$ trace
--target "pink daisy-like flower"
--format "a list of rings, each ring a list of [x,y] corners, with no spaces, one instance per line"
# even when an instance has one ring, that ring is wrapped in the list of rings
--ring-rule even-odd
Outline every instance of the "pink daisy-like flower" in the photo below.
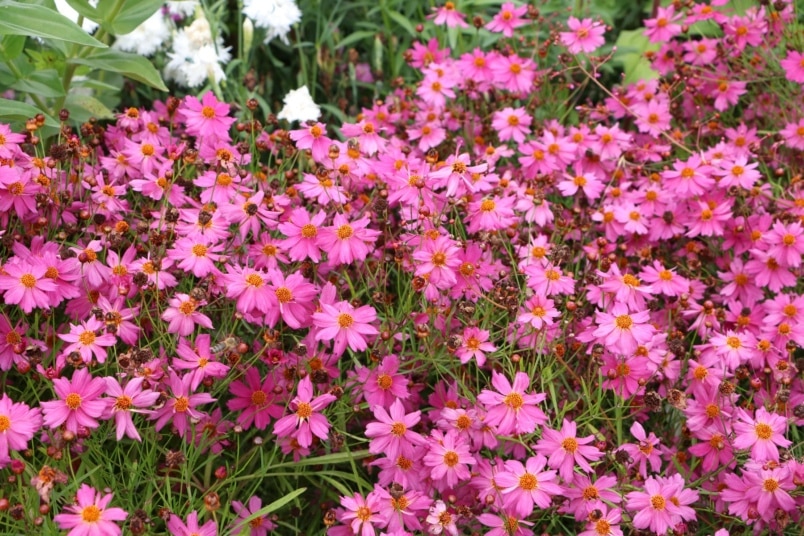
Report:
[[[495,351],[496,347],[493,343],[489,342],[490,334],[489,330],[481,330],[476,327],[468,327],[464,329],[461,337],[462,341],[455,354],[460,360],[462,364],[467,364],[473,357],[478,365],[482,367],[486,361],[485,353]]]
[[[299,382],[297,389],[297,395],[291,402],[289,407],[294,413],[281,418],[275,423],[273,431],[279,437],[292,437],[296,439],[301,447],[306,448],[312,445],[313,435],[323,440],[327,438],[330,425],[326,417],[319,412],[336,399],[334,395],[326,393],[313,398],[313,385],[309,375]]]
[[[229,366],[221,362],[215,360],[211,350],[211,338],[209,334],[198,335],[191,346],[187,339],[181,338],[176,350],[178,357],[172,360],[172,367],[176,370],[184,370],[191,378],[190,389],[195,391],[205,378],[223,378],[229,370]]]
[[[598,327],[593,333],[594,336],[600,338],[608,347],[616,349],[618,353],[630,355],[636,351],[638,346],[647,344],[653,336],[656,330],[649,322],[651,314],[647,311],[631,313],[626,305],[622,303],[615,303],[612,307],[610,313],[597,311],[594,316]]]
[[[786,77],[789,80],[800,84],[804,84],[804,53],[794,50],[790,50],[787,55],[786,58],[780,61],[780,65],[783,69]]]
[[[414,426],[420,421],[421,411],[417,411],[407,414],[401,401],[397,399],[387,412],[382,406],[376,406],[373,411],[376,422],[371,422],[366,425],[365,435],[370,438],[369,451],[374,454],[383,454],[389,458],[396,459],[400,454],[410,459],[414,454],[414,447],[427,444],[426,439],[419,434],[410,430]]]
[[[287,249],[290,259],[294,261],[302,261],[308,258],[314,262],[319,262],[321,257],[320,250],[316,242],[319,230],[326,217],[325,211],[320,211],[311,217],[304,208],[296,208],[291,211],[286,222],[278,224],[278,228],[287,238],[282,241],[282,246]]]
[[[495,476],[495,481],[503,496],[504,505],[523,518],[531,515],[535,505],[542,509],[550,508],[552,497],[563,493],[563,487],[557,484],[557,476],[554,470],[544,470],[548,460],[541,453],[529,458],[524,464],[517,460],[510,459],[505,461],[505,470]]]
[[[167,331],[185,337],[193,333],[196,324],[208,329],[212,329],[213,325],[210,318],[197,310],[197,308],[204,303],[191,298],[188,294],[178,293],[168,301],[169,306],[163,313],[161,318],[169,323]]]
[[[207,393],[189,394],[193,391],[190,386],[192,379],[192,375],[187,375],[183,377],[178,376],[174,371],[170,370],[168,384],[170,388],[170,393],[164,406],[151,414],[151,419],[156,421],[155,426],[156,431],[161,430],[171,419],[180,437],[184,437],[189,428],[191,420],[200,421],[205,414],[195,408],[199,405],[211,403],[217,400]]]
[[[500,10],[484,28],[492,32],[500,32],[506,37],[513,37],[515,29],[528,24],[529,20],[522,18],[527,12],[527,5],[522,5],[517,7],[513,2],[504,2],[500,8]]]
[[[383,358],[379,366],[369,372],[360,386],[363,395],[371,410],[377,405],[388,408],[397,400],[404,400],[409,398],[410,394],[407,388],[408,380],[407,376],[398,372],[399,366],[399,360],[396,355],[391,354]]]
[[[465,21],[466,15],[458,11],[454,2],[450,1],[446,1],[443,6],[435,7],[432,8],[435,13],[428,16],[427,18],[432,18],[435,25],[440,25],[444,24],[449,28],[457,27],[460,28],[469,28],[469,24]]]
[[[76,495],[75,503],[66,507],[64,512],[55,516],[54,520],[62,530],[69,529],[68,536],[119,536],[122,532],[116,522],[125,520],[128,515],[122,508],[107,508],[113,497],[113,493],[102,494],[86,484],[82,484]]]
[[[434,430],[431,434],[428,451],[423,460],[424,465],[430,468],[430,475],[437,489],[444,489],[457,486],[459,483],[470,479],[471,474],[468,466],[476,463],[475,458],[471,455],[470,446],[455,430],[448,430],[445,435],[439,430]]]
[[[580,20],[575,17],[570,17],[567,22],[570,32],[562,32],[559,34],[561,42],[566,46],[571,54],[577,54],[583,52],[590,53],[594,51],[605,43],[604,35],[606,30],[604,25],[599,21],[595,21],[589,18]]]
[[[649,529],[657,534],[663,534],[676,523],[672,520],[678,515],[679,509],[672,501],[675,491],[672,487],[663,486],[655,477],[649,477],[644,483],[644,491],[635,491],[627,494],[627,509],[634,513],[633,520],[634,527],[638,529]]]
[[[567,483],[571,483],[575,477],[574,469],[576,462],[586,473],[592,473],[592,468],[588,462],[600,459],[605,454],[595,447],[586,445],[595,441],[595,437],[591,435],[581,438],[576,437],[577,424],[564,418],[561,430],[556,431],[546,427],[542,431],[542,437],[535,446],[535,450],[548,458],[548,464],[550,468],[559,470],[560,477]]]
[[[17,263],[9,263],[2,266],[2,273],[0,273],[0,290],[6,290],[3,297],[6,304],[18,304],[25,314],[30,314],[34,308],[47,308],[50,304],[48,293],[57,291],[57,284],[46,276],[47,266],[41,262],[30,263],[25,261]]]
[[[622,518],[620,508],[614,508],[610,509],[604,504],[599,508],[601,515],[594,520],[589,519],[586,529],[578,534],[578,536],[623,536],[622,529],[618,526]]]
[[[741,449],[751,448],[751,455],[754,460],[759,462],[772,461],[779,461],[778,447],[786,448],[792,445],[792,441],[783,437],[787,427],[787,421],[783,416],[768,412],[763,406],[756,410],[753,418],[743,409],[737,409],[737,421],[732,424],[737,435],[733,442],[734,448]]]
[[[376,311],[370,306],[362,306],[356,309],[348,301],[341,301],[334,304],[320,303],[321,311],[313,314],[313,324],[320,329],[315,334],[315,340],[334,341],[333,354],[342,355],[347,346],[354,351],[361,351],[367,348],[366,336],[378,335],[378,331],[372,324],[376,319]]]
[[[197,511],[193,511],[187,517],[187,521],[185,524],[179,516],[172,514],[170,519],[167,523],[167,529],[172,536],[218,536],[218,528],[215,520],[211,519],[202,525],[199,524]]]
[[[515,109],[510,107],[506,107],[501,110],[494,112],[492,116],[492,128],[496,131],[501,142],[512,140],[518,144],[524,142],[525,138],[530,132],[530,125],[533,119],[527,113],[525,109],[521,107]]]
[[[227,406],[231,411],[238,412],[237,422],[246,430],[253,424],[258,430],[264,430],[270,422],[271,418],[278,419],[284,414],[283,407],[275,403],[276,395],[274,391],[275,380],[269,374],[261,384],[260,375],[256,367],[249,367],[244,376],[245,383],[240,381],[234,381],[229,384],[229,391],[234,397],[227,402]]]
[[[430,508],[429,513],[425,520],[428,525],[428,533],[435,535],[448,534],[451,536],[458,536],[459,532],[455,522],[458,516],[453,512],[451,512],[445,503],[441,500],[437,500],[434,505]]]
[[[26,449],[28,441],[36,434],[42,424],[41,408],[36,407],[32,409],[24,403],[16,403],[4,392],[0,398],[0,468],[10,461],[9,454],[10,450],[18,451]]]
[[[523,434],[532,433],[539,426],[544,425],[547,421],[547,417],[536,405],[546,399],[546,393],[526,394],[525,390],[530,386],[530,380],[527,374],[523,372],[517,372],[514,377],[513,385],[503,374],[492,371],[492,378],[491,382],[497,392],[484,389],[478,396],[476,400],[487,407],[485,425],[496,427],[498,435]]]
[[[92,378],[89,372],[85,367],[74,372],[72,379],[60,378],[53,380],[53,388],[60,400],[47,401],[41,403],[44,415],[44,424],[50,428],[54,428],[64,424],[67,431],[77,433],[79,426],[91,429],[97,428],[99,424],[97,419],[103,415],[107,407],[107,401],[98,398],[107,389],[107,384],[104,378]]]
[[[228,273],[222,275],[220,279],[225,285],[227,298],[237,298],[236,309],[242,313],[253,313],[255,309],[263,314],[267,313],[271,303],[272,293],[268,285],[269,278],[267,273],[261,270],[255,270],[237,265],[228,267]]]
[[[516,320],[524,324],[529,324],[535,329],[539,330],[546,326],[552,326],[554,323],[553,319],[562,316],[555,307],[554,301],[537,294],[526,301]]]
[[[98,331],[103,332],[105,325],[100,321],[93,317],[79,325],[70,324],[70,332],[67,334],[59,334],[58,337],[70,344],[63,348],[60,358],[61,359],[73,352],[78,352],[85,363],[89,364],[92,360],[94,356],[99,363],[104,363],[107,357],[107,353],[104,347],[110,347],[115,345],[117,341],[115,336],[109,333],[104,333],[101,335],[97,335]]]
[[[384,526],[383,517],[379,515],[380,507],[380,500],[376,495],[371,493],[365,498],[360,493],[355,493],[352,497],[342,496],[339,503],[345,508],[338,512],[337,519],[341,522],[348,525],[351,531],[351,534],[364,536],[375,535],[376,529],[380,526]],[[336,530],[330,530],[329,534],[336,534]],[[377,527],[373,526],[377,523]]]
[[[278,526],[265,514],[260,516],[255,514],[262,508],[262,500],[256,496],[252,496],[248,502],[248,507],[237,501],[232,501],[232,507],[238,518],[234,521],[235,525],[232,530],[232,535],[267,536],[268,532],[273,530]]]
[[[161,394],[150,389],[142,389],[143,377],[131,378],[123,388],[117,379],[110,377],[106,377],[106,394],[110,396],[111,404],[108,409],[109,417],[114,417],[116,428],[116,441],[121,441],[124,435],[141,442],[141,438],[134,425],[132,417],[132,412],[150,413],[146,410],[139,409],[153,406]]]
[[[668,41],[682,32],[682,26],[676,22],[683,16],[680,14],[676,14],[673,5],[666,7],[658,7],[656,17],[651,19],[646,19],[643,23],[645,27],[645,34],[649,39],[651,43],[659,43]]]
[[[229,139],[229,127],[237,120],[228,116],[230,108],[228,104],[218,101],[213,92],[209,91],[202,98],[200,102],[197,97],[189,95],[185,98],[178,112],[185,118],[185,126],[187,134],[194,136],[205,138]]]
[[[758,511],[764,520],[770,521],[778,510],[789,512],[796,510],[796,501],[790,494],[796,487],[796,480],[788,465],[780,466],[764,466],[756,463],[757,467],[753,470],[744,471],[744,479],[746,486],[746,498],[756,502]],[[753,463],[747,465],[753,469]]]
[[[293,273],[285,277],[281,271],[275,269],[269,271],[270,288],[274,295],[272,302],[265,319],[268,326],[273,327],[277,324],[280,318],[292,329],[297,329],[310,326],[311,318],[314,307],[313,301],[319,292],[316,286],[310,283],[299,273]]]
[[[351,222],[341,213],[335,215],[332,226],[320,228],[315,244],[328,253],[329,263],[333,265],[344,264],[349,264],[356,261],[364,261],[370,252],[369,247],[379,238],[380,232],[367,228],[370,222],[367,216]]]

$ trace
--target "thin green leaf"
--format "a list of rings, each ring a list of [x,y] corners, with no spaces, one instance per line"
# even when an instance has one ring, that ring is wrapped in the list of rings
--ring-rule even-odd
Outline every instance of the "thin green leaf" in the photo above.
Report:
[[[388,10],[387,15],[392,19],[406,31],[414,38],[417,38],[417,33],[410,20],[399,12],[398,11]]]
[[[0,5],[0,35],[8,34],[15,35],[33,36],[70,42],[86,46],[101,48],[107,48],[107,46],[89,35],[79,26],[54,10],[39,5],[22,3],[9,0],[1,0]]]
[[[134,54],[115,50],[105,50],[97,52],[86,58],[72,58],[67,61],[87,66],[94,70],[101,69],[122,74],[132,79],[146,84],[161,91],[168,91],[159,73],[148,59]]]
[[[337,48],[344,48],[348,46],[356,43],[365,39],[372,38],[377,34],[373,31],[363,30],[365,31],[357,31],[352,33],[342,40],[337,44]]]

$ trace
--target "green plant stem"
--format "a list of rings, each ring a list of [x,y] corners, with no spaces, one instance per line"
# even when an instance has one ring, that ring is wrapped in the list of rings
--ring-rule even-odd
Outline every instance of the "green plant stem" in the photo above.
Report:
[[[8,61],[6,64],[11,72],[18,80],[23,77],[22,73],[12,61]],[[43,110],[47,110],[47,107],[45,103],[39,96],[32,93],[29,93],[30,96],[39,109]]]

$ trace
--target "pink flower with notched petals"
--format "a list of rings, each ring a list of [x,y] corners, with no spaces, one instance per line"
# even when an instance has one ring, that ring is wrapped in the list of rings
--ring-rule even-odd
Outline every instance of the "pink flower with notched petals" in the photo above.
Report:
[[[170,519],[167,523],[167,528],[170,534],[176,536],[218,536],[217,522],[212,518],[203,525],[199,525],[198,518],[198,512],[194,510],[188,515],[186,525],[179,516],[172,514]]]
[[[311,149],[313,160],[317,162],[322,162],[327,159],[329,148],[333,142],[326,134],[326,125],[322,123],[316,123],[312,124],[306,124],[302,129],[289,131],[289,136],[295,143],[298,150]]]
[[[521,107],[517,108],[506,107],[501,110],[494,112],[492,116],[492,128],[496,131],[501,142],[512,140],[518,144],[522,143],[530,132],[530,127],[532,120],[531,116],[527,114],[525,109]]]
[[[85,367],[74,372],[72,379],[60,378],[53,380],[53,388],[60,400],[47,401],[41,403],[44,415],[44,424],[50,428],[54,428],[64,424],[67,431],[77,433],[79,426],[92,429],[96,428],[100,425],[96,419],[100,418],[106,410],[107,402],[98,398],[108,388],[104,378],[92,378],[89,372]]]
[[[570,32],[562,32],[559,34],[561,42],[565,45],[571,54],[577,54],[583,52],[590,53],[594,51],[605,43],[604,35],[606,30],[604,25],[599,21],[595,21],[588,18],[580,20],[575,17],[570,17],[567,22]]]
[[[70,344],[63,348],[59,359],[63,359],[72,352],[78,352],[85,363],[89,364],[92,360],[93,356],[97,359],[98,363],[104,363],[107,357],[107,353],[104,347],[110,347],[115,345],[117,341],[115,335],[103,332],[105,328],[104,323],[93,317],[79,325],[70,324],[70,332],[67,334],[59,334],[58,337]],[[102,335],[96,334],[100,331]]]
[[[405,400],[409,398],[410,394],[407,388],[408,380],[407,376],[398,372],[399,366],[399,360],[396,355],[391,354],[383,358],[379,366],[369,372],[361,386],[366,401],[372,409],[376,406],[389,407],[397,400]]]
[[[621,509],[617,508],[610,508],[602,503],[599,509],[601,513],[600,517],[593,521],[590,517],[585,530],[577,535],[580,536],[623,536],[623,532],[619,525],[622,519],[621,513]]]
[[[111,403],[107,410],[107,418],[114,417],[116,428],[116,441],[121,441],[124,435],[141,442],[141,438],[133,422],[132,412],[151,413],[147,410],[140,409],[153,406],[161,394],[150,389],[141,389],[145,378],[139,377],[129,380],[124,387],[114,377],[106,377],[106,393],[110,398]]]
[[[273,327],[277,324],[280,318],[292,329],[297,329],[310,326],[311,316],[314,309],[314,301],[319,292],[316,286],[310,283],[299,273],[293,273],[285,277],[280,270],[273,269],[269,271],[270,288],[274,295],[265,318],[266,325]]]
[[[229,384],[229,390],[233,397],[227,403],[228,410],[238,412],[237,421],[244,429],[251,428],[252,422],[258,430],[264,430],[270,422],[271,418],[278,419],[283,415],[283,407],[276,403],[277,396],[274,391],[275,383],[274,377],[270,374],[260,383],[260,374],[256,367],[249,367],[244,376],[244,382],[234,381]]]
[[[801,260],[804,255],[804,230],[799,222],[795,221],[788,224],[776,220],[764,239],[770,246],[767,252],[769,256],[779,259],[781,264],[786,267],[797,268],[801,265]]]
[[[517,321],[524,324],[529,324],[535,329],[539,330],[546,326],[552,326],[554,323],[553,319],[562,316],[555,307],[554,301],[537,294],[527,300],[520,311]]]
[[[529,20],[521,17],[527,13],[527,5],[517,6],[512,2],[504,2],[500,8],[500,10],[484,28],[492,32],[500,32],[506,37],[513,37],[515,29],[528,24]]]
[[[674,520],[678,518],[680,509],[672,501],[676,490],[668,486],[664,486],[655,477],[649,477],[644,483],[644,491],[635,491],[627,494],[627,509],[633,513],[633,526],[638,529],[648,529],[657,534],[663,534],[675,525]]]
[[[113,493],[102,494],[86,484],[82,484],[76,495],[75,503],[65,507],[63,512],[55,516],[53,520],[61,530],[70,529],[68,536],[118,536],[122,533],[121,529],[115,522],[126,520],[128,515],[122,508],[107,508],[113,497]]]
[[[223,378],[229,370],[229,366],[214,359],[210,345],[211,339],[209,334],[202,334],[195,339],[192,345],[182,336],[176,349],[177,357],[172,360],[171,366],[177,370],[184,370],[192,379],[190,385],[191,390],[196,390],[205,378]]]
[[[576,437],[577,426],[575,422],[564,419],[561,430],[555,431],[547,427],[543,428],[542,437],[537,443],[535,448],[536,452],[548,457],[548,464],[550,468],[558,470],[561,477],[566,483],[572,483],[575,477],[574,468],[576,464],[589,474],[593,471],[587,460],[594,461],[599,459],[605,454],[597,448],[587,445],[595,440],[595,436],[591,435],[581,438]]]
[[[178,111],[183,118],[187,134],[199,137],[207,138],[211,137],[224,140],[229,140],[229,128],[237,119],[228,117],[230,106],[224,102],[219,102],[212,91],[208,91],[200,101],[197,97],[189,95],[185,98]]]
[[[41,409],[37,407],[32,409],[25,403],[16,403],[4,392],[0,398],[0,468],[10,461],[9,450],[20,451],[26,449],[28,441],[32,439],[42,425]]]
[[[804,53],[790,49],[787,54],[786,58],[780,61],[780,65],[783,69],[786,77],[789,80],[800,84],[804,84]]]
[[[232,529],[232,535],[267,536],[268,532],[273,530],[278,526],[266,514],[259,516],[254,516],[262,509],[262,500],[257,496],[253,496],[249,499],[247,507],[238,501],[232,501],[232,507],[238,518],[234,521],[235,525]]]
[[[653,336],[656,330],[650,323],[650,315],[649,311],[630,312],[624,303],[615,303],[608,312],[597,311],[594,316],[598,327],[592,334],[601,340],[607,347],[612,348],[621,354],[631,355],[637,350],[638,346],[647,344]]]
[[[168,333],[175,333],[183,337],[191,335],[195,329],[196,324],[208,329],[212,329],[213,325],[211,319],[196,309],[205,302],[200,302],[192,298],[188,294],[178,293],[168,301],[169,307],[162,313],[161,318],[169,323],[167,330]]]
[[[656,18],[647,19],[643,21],[645,28],[644,34],[648,37],[651,43],[659,43],[668,41],[682,32],[682,27],[676,22],[683,16],[680,14],[676,14],[673,5],[666,7],[658,7]]]
[[[57,290],[57,284],[46,276],[47,267],[43,262],[33,259],[32,262],[22,261],[3,265],[0,275],[0,290],[6,290],[3,297],[6,304],[18,304],[25,314],[31,313],[34,308],[47,308],[50,304],[50,298],[48,294]]]
[[[387,458],[395,459],[400,455],[410,458],[414,455],[414,447],[427,444],[426,439],[419,434],[410,430],[421,420],[421,410],[406,414],[402,401],[397,398],[388,410],[380,406],[375,406],[373,411],[376,422],[371,422],[366,425],[365,436],[371,439],[369,443],[369,451],[373,454],[384,454]]]
[[[763,406],[756,410],[753,418],[744,409],[738,409],[738,419],[733,426],[737,436],[733,442],[734,448],[741,449],[751,448],[751,455],[754,460],[759,462],[772,461],[779,461],[778,447],[788,448],[793,442],[783,436],[787,428],[787,420],[783,416],[768,412]]]
[[[233,265],[228,268],[228,273],[223,274],[220,278],[226,289],[227,298],[237,298],[236,307],[240,313],[251,313],[256,310],[264,314],[268,312],[268,308],[271,302],[271,290],[268,284],[269,279],[267,272],[237,265]]]
[[[462,28],[467,28],[470,26],[465,22],[466,15],[458,11],[457,10],[454,2],[448,1],[442,6],[431,8],[435,13],[428,16],[428,19],[432,18],[435,25],[445,25],[449,28],[457,27]]]
[[[493,343],[489,342],[490,332],[486,330],[480,330],[479,328],[470,326],[464,329],[461,337],[462,341],[455,354],[460,360],[462,364],[467,364],[473,357],[478,365],[482,367],[486,361],[485,353],[495,351],[496,347]]]
[[[476,459],[471,455],[469,443],[454,430],[449,430],[445,434],[438,430],[433,430],[429,439],[428,451],[423,458],[423,464],[429,468],[430,476],[433,480],[434,487],[441,490],[455,487],[461,482],[467,481],[472,477],[468,466],[476,464]]]
[[[349,264],[356,261],[360,262],[366,259],[370,252],[369,248],[375,243],[381,232],[367,228],[370,222],[366,216],[351,222],[342,214],[335,214],[332,226],[320,228],[315,244],[328,253],[328,262],[334,266],[341,264]]]
[[[505,470],[495,476],[495,481],[503,496],[503,504],[521,517],[527,517],[531,515],[534,509],[534,505],[542,509],[549,509],[553,496],[561,496],[564,488],[557,484],[557,476],[554,470],[544,470],[548,460],[541,453],[529,458],[523,463],[517,460],[511,459],[505,461]]]
[[[333,353],[340,356],[345,350],[347,346],[354,351],[361,351],[367,348],[366,336],[377,335],[378,331],[372,324],[376,319],[376,311],[370,306],[362,306],[356,309],[345,300],[332,305],[324,303],[320,305],[322,310],[313,314],[313,324],[320,329],[315,334],[315,340],[334,341]]]
[[[326,212],[320,211],[312,216],[303,208],[299,207],[294,209],[290,212],[286,221],[278,225],[278,230],[288,237],[282,241],[282,246],[288,250],[288,254],[291,260],[298,262],[309,258],[312,262],[319,262],[321,258],[320,248],[316,243],[319,230],[326,217]]]
[[[514,377],[513,385],[503,374],[492,371],[492,384],[497,392],[485,389],[478,395],[477,400],[487,408],[485,424],[496,427],[498,435],[524,434],[531,433],[539,426],[544,425],[547,421],[547,417],[536,405],[546,399],[546,393],[530,394],[525,393],[530,384],[530,380],[527,374],[523,372],[517,372]]]
[[[205,414],[195,408],[199,405],[211,403],[217,400],[207,393],[191,394],[192,390],[190,386],[192,381],[192,375],[178,376],[174,371],[170,370],[168,384],[170,388],[170,393],[164,406],[152,413],[151,420],[156,420],[155,427],[156,431],[161,430],[171,419],[178,433],[179,437],[183,437],[188,430],[191,419],[197,423]]]
[[[427,275],[430,283],[439,288],[447,289],[453,286],[457,281],[456,269],[460,266],[461,262],[459,257],[460,247],[451,237],[442,235],[434,240],[424,240],[420,248],[412,253],[412,258],[418,262],[415,269],[415,275],[420,276]]]
[[[280,438],[289,436],[296,439],[302,448],[306,448],[312,445],[313,435],[323,440],[327,439],[330,425],[326,417],[319,412],[336,399],[334,395],[326,393],[313,398],[313,383],[308,375],[298,383],[297,396],[290,402],[289,409],[295,413],[282,417],[275,423],[273,431]]]

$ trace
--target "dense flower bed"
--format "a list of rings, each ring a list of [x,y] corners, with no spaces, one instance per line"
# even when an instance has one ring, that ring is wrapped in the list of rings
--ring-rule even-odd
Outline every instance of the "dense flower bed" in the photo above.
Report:
[[[804,478],[800,426],[804,424],[802,271],[804,196],[800,174],[804,135],[801,53],[784,51],[794,10],[785,1],[735,14],[715,4],[660,8],[645,33],[662,48],[652,56],[662,78],[611,90],[602,102],[578,104],[563,117],[543,117],[550,95],[567,95],[579,78],[594,85],[605,28],[595,20],[571,18],[543,47],[563,47],[568,54],[556,65],[541,64],[548,52],[512,40],[495,49],[454,54],[436,39],[415,45],[408,58],[421,77],[341,126],[309,121],[295,129],[257,121],[250,101],[239,119],[211,93],[124,111],[113,125],[88,123],[63,135],[46,153],[30,142],[38,127],[34,119],[26,136],[0,125],[1,270],[0,362],[5,381],[0,406],[0,462],[9,481],[0,504],[14,530],[53,523],[76,534],[117,534],[124,519],[133,534],[165,530],[172,534],[283,533],[299,526],[285,504],[262,508],[290,492],[277,478],[308,488],[296,513],[315,518],[333,534],[530,534],[534,531],[606,536],[636,529],[658,534],[726,534],[737,526],[780,532],[800,523]],[[110,452],[109,465],[148,464],[164,491],[96,470],[98,455]],[[486,28],[513,38],[536,14],[507,3]],[[467,24],[449,2],[434,13],[436,24]],[[145,490],[141,511],[125,511],[116,504]],[[182,472],[187,465],[207,468],[204,477]],[[779,99],[768,98],[769,78]]]

